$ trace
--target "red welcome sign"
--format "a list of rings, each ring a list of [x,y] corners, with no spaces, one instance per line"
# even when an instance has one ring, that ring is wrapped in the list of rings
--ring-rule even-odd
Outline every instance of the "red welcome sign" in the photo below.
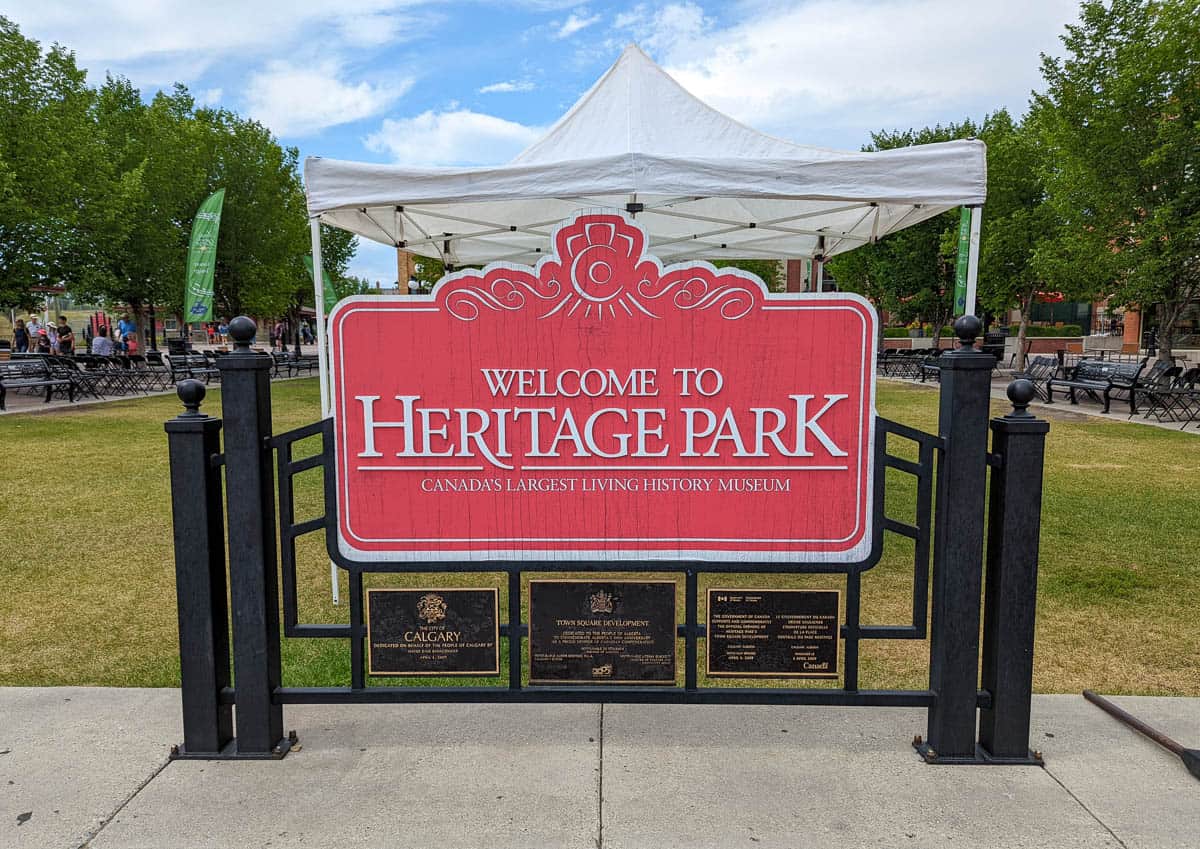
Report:
[[[344,299],[330,316],[337,455],[339,540],[343,555],[356,560],[669,559],[849,562],[863,558],[870,547],[875,338],[875,311],[854,295],[771,295],[754,275],[695,262],[665,266],[647,252],[646,233],[622,213],[582,213],[557,227],[553,253],[533,268],[503,263],[447,275],[429,296]],[[393,364],[389,350],[406,352]]]

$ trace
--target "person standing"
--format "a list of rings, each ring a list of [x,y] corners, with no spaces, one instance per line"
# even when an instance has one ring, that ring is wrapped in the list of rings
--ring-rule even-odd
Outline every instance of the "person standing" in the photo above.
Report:
[[[121,350],[127,350],[127,342],[135,338],[136,330],[136,324],[130,314],[125,313],[118,322],[117,335],[116,342],[118,343]]]
[[[63,355],[68,356],[72,356],[74,352],[74,345],[75,339],[72,328],[68,325],[66,316],[59,316],[56,331],[58,339],[58,352]]]
[[[25,353],[29,351],[30,343],[30,336],[23,319],[17,319],[15,323],[13,334],[13,339],[14,351],[17,353]]]
[[[46,328],[39,322],[36,315],[31,314],[27,323],[27,328],[30,338],[30,342],[31,348],[36,346],[40,332]]]

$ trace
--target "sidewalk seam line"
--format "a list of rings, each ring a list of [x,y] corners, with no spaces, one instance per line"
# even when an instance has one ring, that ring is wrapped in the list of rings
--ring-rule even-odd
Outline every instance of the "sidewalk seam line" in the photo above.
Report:
[[[1043,766],[1044,771],[1087,813],[1112,836],[1119,846],[1125,849],[1129,849],[1126,843],[1094,812],[1047,767]]]
[[[80,844],[77,849],[87,849],[94,840],[125,808],[135,797],[170,765],[172,759],[168,758],[160,765],[134,789],[132,793],[125,798],[109,816],[102,820],[96,829],[88,835],[84,841]]]

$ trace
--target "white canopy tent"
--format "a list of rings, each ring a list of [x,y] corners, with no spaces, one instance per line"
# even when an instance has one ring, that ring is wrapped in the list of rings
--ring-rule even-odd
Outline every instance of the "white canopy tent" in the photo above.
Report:
[[[800,145],[759,132],[721,113],[691,95],[635,45],[628,46],[614,64],[543,137],[505,166],[431,169],[307,157],[305,175],[315,268],[320,268],[320,222],[453,266],[501,261],[534,265],[548,250],[555,225],[581,209],[614,208],[632,213],[649,234],[648,250],[666,262],[690,259],[825,259],[867,243],[958,206],[974,206],[967,311],[973,311],[980,206],[986,195],[985,145],[978,140],[964,140],[869,153],[839,151]],[[321,274],[316,275],[322,414],[330,413]]]
[[[978,210],[986,195],[985,145],[978,140],[963,140],[876,152],[845,152],[800,145],[758,132],[713,109],[687,92],[635,45],[628,46],[615,63],[543,137],[506,165],[472,168],[422,169],[308,157],[304,165],[315,262],[319,268],[319,221],[452,266],[502,261],[533,264],[548,250],[551,233],[559,222],[583,208],[617,208],[633,213],[650,236],[649,249],[662,260],[829,258],[958,206],[973,206],[972,273],[977,259]],[[317,295],[318,323],[324,331],[322,296]]]

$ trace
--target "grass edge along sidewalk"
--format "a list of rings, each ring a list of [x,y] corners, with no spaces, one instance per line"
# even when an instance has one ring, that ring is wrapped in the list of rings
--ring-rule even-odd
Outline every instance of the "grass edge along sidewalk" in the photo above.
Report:
[[[0,477],[0,522],[8,552],[0,584],[0,685],[174,686],[179,682],[166,443],[162,424],[180,409],[173,395],[124,401],[42,415],[16,415],[0,418],[0,443],[6,450]],[[1200,604],[1200,491],[1194,473],[1200,466],[1200,440],[1189,434],[1111,422],[1054,420],[1048,442],[1035,677],[1039,692],[1077,692],[1088,687],[1110,693],[1200,695],[1200,622],[1193,613]],[[863,576],[864,622],[892,623],[910,616],[911,542],[894,539],[880,565]],[[927,642],[865,642],[861,682],[864,687],[925,687]],[[293,686],[345,684],[349,655],[342,640],[284,640],[285,681]],[[300,546],[300,612],[305,621],[344,621],[346,608],[330,605],[327,562],[318,535],[309,535]],[[881,381],[878,392],[880,414],[925,430],[934,429],[937,393]],[[316,380],[302,379],[273,385],[275,431],[282,432],[318,418]],[[834,587],[841,579],[824,576],[722,576],[722,583]],[[309,472],[297,479],[299,512],[319,510],[320,472]],[[906,476],[896,474],[890,513],[902,519],[915,498]],[[428,576],[369,576],[368,585],[421,585]],[[487,574],[438,575],[438,581],[478,585],[495,577]],[[220,415],[220,390],[214,386],[204,406],[209,413]]]

